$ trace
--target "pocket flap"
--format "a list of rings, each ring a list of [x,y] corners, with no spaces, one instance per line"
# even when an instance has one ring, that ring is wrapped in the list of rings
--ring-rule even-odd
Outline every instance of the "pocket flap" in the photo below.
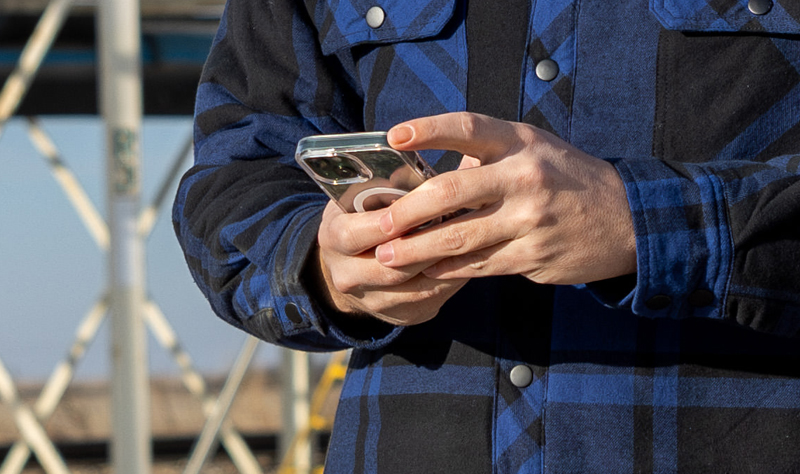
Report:
[[[389,43],[427,38],[435,35],[442,31],[454,12],[456,0],[431,0],[427,1],[407,0],[326,0],[319,3],[315,15],[315,22],[318,26],[323,54],[330,55],[342,49],[365,43]],[[379,27],[376,23],[382,18]]]
[[[650,9],[666,29],[699,32],[755,32],[777,34],[800,34],[800,9],[796,0],[736,0],[735,4],[711,0],[651,0]],[[751,11],[751,5],[756,12]]]

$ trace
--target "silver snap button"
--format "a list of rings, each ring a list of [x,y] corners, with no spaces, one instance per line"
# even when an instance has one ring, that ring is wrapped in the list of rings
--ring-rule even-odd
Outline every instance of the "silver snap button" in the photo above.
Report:
[[[765,15],[770,11],[773,6],[773,2],[770,0],[749,0],[748,4],[748,8],[751,13],[755,15]]]
[[[369,26],[374,29],[379,28],[384,23],[385,19],[385,11],[381,7],[377,6],[373,6],[367,11],[366,16],[366,21]]]
[[[535,71],[536,75],[540,80],[548,82],[556,78],[559,73],[559,68],[558,64],[554,61],[550,59],[546,59],[539,62],[536,66]]]
[[[532,383],[533,377],[533,373],[531,368],[525,365],[516,365],[510,372],[510,379],[513,385],[517,387],[522,388],[526,387]]]

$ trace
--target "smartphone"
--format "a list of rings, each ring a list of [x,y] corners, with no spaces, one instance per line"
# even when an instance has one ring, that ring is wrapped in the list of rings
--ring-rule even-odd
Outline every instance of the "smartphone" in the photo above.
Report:
[[[363,132],[355,133],[310,136],[300,140],[297,147],[295,158],[298,163],[321,188],[332,199],[346,212],[362,212],[379,209],[387,206],[407,193],[435,174],[434,170],[427,164],[417,152],[396,150],[389,146],[386,132]]]

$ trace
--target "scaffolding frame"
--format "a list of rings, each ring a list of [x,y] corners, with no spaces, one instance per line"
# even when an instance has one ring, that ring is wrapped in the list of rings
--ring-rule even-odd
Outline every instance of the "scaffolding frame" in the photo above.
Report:
[[[27,134],[95,244],[108,258],[109,285],[79,323],[67,356],[55,366],[32,407],[21,401],[14,381],[0,358],[0,402],[10,407],[21,438],[14,444],[0,466],[0,474],[19,474],[33,454],[47,473],[69,473],[67,465],[43,427],[55,411],[74,376],[76,368],[107,317],[112,320],[112,362],[116,380],[112,380],[112,463],[116,473],[145,474],[151,469],[148,378],[146,358],[146,330],[150,331],[160,346],[169,353],[180,370],[183,385],[201,404],[206,421],[185,468],[185,473],[197,473],[220,441],[238,471],[245,474],[259,474],[263,472],[251,450],[226,416],[260,343],[258,339],[247,337],[219,395],[213,397],[160,307],[146,296],[143,281],[145,273],[142,256],[146,239],[153,229],[171,189],[192,152],[192,140],[189,136],[164,176],[152,201],[140,210],[141,195],[139,181],[141,109],[140,21],[138,0],[103,0],[98,6],[102,116],[106,126],[108,220],[103,218],[37,117],[27,117]],[[330,428],[332,422],[321,415],[321,404],[344,375],[344,352],[331,357],[320,384],[309,401],[308,354],[284,350],[286,433],[280,473],[311,473],[310,438],[314,432]],[[74,0],[49,0],[15,67],[0,91],[0,138],[25,97],[45,57],[70,12]]]
[[[14,381],[0,359],[0,400],[10,407],[22,439],[14,444],[0,467],[1,474],[19,474],[33,453],[47,473],[68,473],[69,469],[42,426],[56,409],[72,379],[76,368],[112,307],[114,288],[108,288],[80,322],[67,357],[57,364],[32,409],[20,400]],[[220,411],[218,405],[230,402],[242,380],[234,375],[243,374],[254,357],[257,340],[251,337],[245,343],[246,353],[237,359],[225,385],[227,399],[215,398],[208,392],[204,379],[194,367],[189,355],[179,342],[176,334],[156,303],[142,296],[139,306],[125,316],[137,324],[146,324],[160,345],[171,354],[180,369],[182,382],[189,392],[202,402],[202,409],[207,420]],[[117,365],[114,371],[136,371],[138,377],[120,383],[121,390],[127,391],[131,383],[139,386],[135,401],[127,396],[114,401],[113,417],[118,423],[111,441],[124,437],[112,459],[116,472],[145,473],[151,468],[149,425],[141,426],[142,409],[149,420],[148,404],[141,399],[149,396],[141,375],[147,376],[141,360],[129,360],[128,367]],[[26,95],[35,76],[69,12],[73,0],[50,0],[14,68],[0,92],[0,136]],[[111,230],[37,118],[28,118],[28,135],[34,146],[47,161],[50,171],[99,249],[108,254],[114,242]],[[153,201],[139,213],[137,205],[127,206],[136,211],[124,225],[125,238],[143,242],[153,229],[172,185],[177,181],[182,166],[191,154],[192,142],[190,136],[169,169]],[[229,422],[222,420],[215,431],[239,472],[257,474],[263,471],[242,437]],[[138,61],[138,27],[128,25],[128,38],[120,38],[126,48],[134,47],[133,56],[118,58],[120,51],[107,51],[106,66],[133,71],[134,77],[127,77],[127,99],[131,98],[130,91],[140,87],[139,65],[123,64],[118,61]],[[137,173],[138,157],[118,157],[119,153],[137,152],[139,143],[123,143],[124,147],[115,146],[112,138],[112,163],[127,166],[130,173]],[[131,18],[129,11],[138,8],[138,3],[127,0],[103,2],[110,11],[105,15]],[[125,118],[136,128],[141,120],[140,98],[133,92],[133,104],[116,105],[112,103],[109,108],[121,109],[130,116]],[[115,344],[128,344],[126,332],[130,326],[121,325],[121,333],[126,336]],[[117,30],[121,26],[112,18],[104,28]],[[105,93],[108,98],[124,94],[112,87]],[[109,135],[119,136],[119,129],[111,126]],[[109,178],[109,188],[120,184]],[[133,349],[140,357],[142,346]],[[126,412],[140,419],[126,418]],[[138,189],[134,189],[134,199],[138,199]],[[134,131],[134,140],[138,140],[138,131]],[[131,405],[138,405],[138,410],[131,410]],[[138,13],[131,17],[138,22]],[[110,258],[128,258],[124,255]]]

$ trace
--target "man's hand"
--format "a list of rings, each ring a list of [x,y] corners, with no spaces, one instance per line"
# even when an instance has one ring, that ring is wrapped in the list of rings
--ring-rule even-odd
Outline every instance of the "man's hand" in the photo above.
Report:
[[[319,265],[318,280],[329,304],[339,311],[357,316],[366,314],[395,325],[410,325],[422,323],[434,317],[444,303],[466,283],[467,279],[436,280],[421,273],[428,265],[422,264],[391,268],[381,265],[375,258],[375,247],[389,239],[380,229],[380,217],[384,211],[375,211],[363,213],[345,213],[335,203],[330,202],[325,209],[318,234],[319,250]]]
[[[460,170],[434,177],[384,210],[376,236],[377,240],[393,239],[376,247],[376,258],[388,269],[425,268],[423,275],[441,280],[470,278],[493,275],[520,274],[536,282],[554,284],[586,283],[636,272],[635,239],[630,212],[622,180],[611,164],[586,154],[548,133],[528,125],[502,121],[471,113],[454,113],[414,120],[398,125],[389,131],[389,144],[400,150],[443,149],[459,151],[466,156]],[[402,235],[416,226],[460,209],[474,209],[468,213],[434,227],[408,235]]]

